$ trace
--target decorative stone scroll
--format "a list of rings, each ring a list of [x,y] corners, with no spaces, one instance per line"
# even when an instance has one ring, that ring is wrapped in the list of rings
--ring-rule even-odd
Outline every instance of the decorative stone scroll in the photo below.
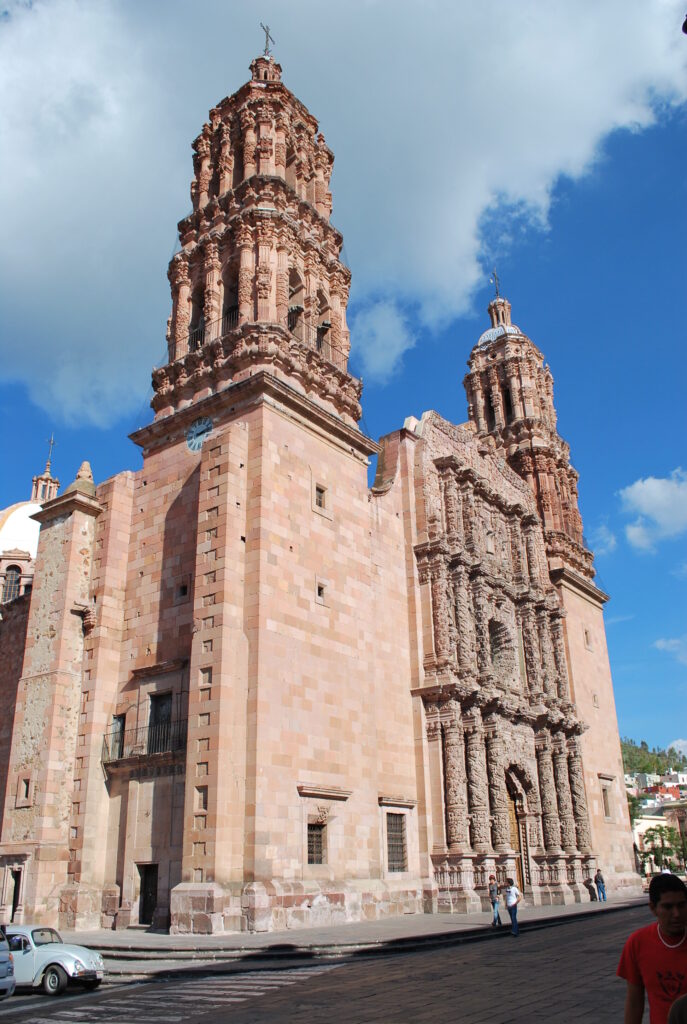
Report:
[[[473,722],[466,734],[466,761],[468,785],[468,798],[471,826],[472,845],[476,852],[487,852],[491,851],[489,812],[489,792],[485,756],[484,732],[479,712],[475,710]]]
[[[445,785],[447,839],[450,851],[463,850],[467,844],[467,804],[465,754],[463,730],[460,705],[455,699],[450,699],[442,713],[442,721]]]
[[[577,739],[573,737],[568,743],[569,750],[568,759],[568,767],[573,810],[577,839],[577,848],[585,854],[591,850],[591,839],[581,756]]]
[[[561,833],[558,815],[558,807],[552,759],[548,736],[542,736],[536,744],[536,752],[540,794],[542,810],[542,826],[544,838],[544,844],[547,851],[559,851],[561,847]]]
[[[457,630],[457,643],[459,667],[462,671],[471,672],[476,669],[474,653],[474,635],[468,588],[467,572],[463,566],[458,566],[453,570],[452,577],[455,617]]]
[[[542,686],[541,657],[533,610],[530,604],[524,604],[522,608],[521,615],[524,650],[529,688],[532,694],[542,693]]]
[[[563,740],[559,739],[553,752],[553,762],[557,795],[562,844],[565,850],[571,852],[576,850],[576,834],[575,823],[568,770],[568,754]]]

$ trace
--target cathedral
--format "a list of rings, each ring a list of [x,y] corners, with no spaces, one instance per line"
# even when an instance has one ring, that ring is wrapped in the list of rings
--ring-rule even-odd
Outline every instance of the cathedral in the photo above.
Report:
[[[167,325],[168,362],[153,371],[152,421],[130,436],[142,452],[142,467],[96,484],[87,461],[61,494],[49,471],[26,519],[39,528],[31,575],[0,607],[0,921],[30,921],[77,929],[142,925],[178,932],[264,931],[411,913],[468,913],[487,906],[487,878],[513,876],[532,905],[588,901],[587,883],[600,865],[610,892],[638,892],[603,614],[606,595],[598,588],[578,509],[577,475],[556,425],[552,376],[534,342],[512,322],[510,302],[497,294],[467,362],[467,422],[455,425],[430,410],[376,441],[360,431],[362,383],[348,369],[350,342],[346,314],[351,274],[341,259],[342,237],[330,221],[332,154],[311,113],[282,83],[280,65],[268,53],[252,61],[250,81],[214,108],[193,145],[192,212],[179,223],[180,249],[170,262],[171,312]],[[376,477],[370,488],[367,468],[375,457]]]

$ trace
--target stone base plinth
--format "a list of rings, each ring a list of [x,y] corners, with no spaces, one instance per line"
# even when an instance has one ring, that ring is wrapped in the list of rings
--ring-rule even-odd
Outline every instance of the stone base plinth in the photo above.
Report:
[[[203,934],[241,931],[262,932],[341,924],[364,920],[376,920],[392,915],[423,912],[423,893],[421,884],[396,888],[379,880],[336,882],[323,884],[273,881],[267,882],[254,882],[235,889],[212,883],[183,883],[172,889],[170,932],[174,934],[189,933]]]
[[[103,906],[104,894],[101,888],[83,883],[67,883],[59,892],[58,927],[69,931],[94,930],[104,927],[111,927],[113,924],[103,924]],[[114,907],[118,896],[118,887],[114,887]]]

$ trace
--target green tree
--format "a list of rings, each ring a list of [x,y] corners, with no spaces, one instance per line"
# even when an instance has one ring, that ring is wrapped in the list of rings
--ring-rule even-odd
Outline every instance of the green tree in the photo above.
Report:
[[[642,803],[640,798],[628,792],[627,797],[628,807],[631,825],[634,825],[635,821],[641,816],[642,810]]]
[[[669,826],[657,825],[647,829],[643,837],[644,849],[651,853],[657,867],[669,866],[673,858],[682,859],[681,853],[682,849],[682,839],[677,829]]]

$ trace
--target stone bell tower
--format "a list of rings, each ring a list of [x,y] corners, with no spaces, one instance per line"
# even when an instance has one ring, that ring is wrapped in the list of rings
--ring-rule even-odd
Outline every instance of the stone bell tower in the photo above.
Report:
[[[511,320],[511,302],[498,294],[488,306],[492,326],[483,333],[471,353],[464,382],[468,399],[469,418],[481,437],[491,436],[511,467],[528,483],[535,496],[542,525],[550,578],[556,588],[563,616],[563,632],[570,692],[580,718],[589,728],[580,738],[593,844],[602,865],[613,865],[614,886],[631,887],[635,884],[631,853],[627,838],[629,825],[611,674],[602,609],[609,598],[594,583],[593,554],[585,547],[577,490],[578,474],[570,463],[570,448],[557,432],[552,373],[534,343]]]
[[[347,373],[350,339],[345,317],[351,275],[340,259],[343,237],[330,223],[332,202],[329,184],[334,159],[315,118],[281,82],[281,68],[272,56],[259,56],[250,64],[252,79],[210,111],[209,119],[193,144],[195,173],[191,186],[192,212],[178,224],[182,249],[169,263],[173,307],[168,323],[168,364],[153,372],[153,405],[157,420],[264,369],[354,426],[360,418],[360,382]]]
[[[464,380],[469,406],[469,418],[476,426],[479,434],[490,435],[503,450],[510,465],[531,487],[536,497],[544,534],[550,570],[567,567],[587,579],[593,579],[592,556],[584,544],[577,492],[578,472],[571,466],[569,445],[558,435],[553,397],[553,378],[540,350],[511,320],[511,303],[499,295],[488,306],[492,326],[482,334],[469,359],[469,371]]]

